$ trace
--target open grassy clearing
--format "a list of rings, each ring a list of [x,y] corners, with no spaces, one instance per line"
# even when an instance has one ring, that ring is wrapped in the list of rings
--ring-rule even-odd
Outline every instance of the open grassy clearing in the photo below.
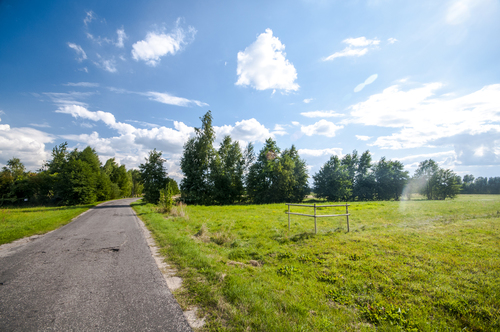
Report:
[[[318,219],[318,235],[312,234],[314,227],[313,218],[293,216],[289,233],[285,204],[238,206],[190,206],[186,208],[187,218],[172,218],[155,212],[155,207],[137,202],[132,205],[140,217],[152,231],[168,261],[176,265],[184,281],[184,287],[175,294],[182,306],[197,305],[208,315],[207,330],[313,331],[394,331],[404,330],[439,331],[500,331],[500,196],[460,195],[457,199],[443,201],[363,202],[350,204],[351,233],[345,233],[345,217]],[[293,212],[311,213],[312,209],[292,207]],[[318,209],[318,214],[336,213],[331,209]],[[344,214],[345,208],[336,211]]]
[[[76,206],[48,207],[11,208],[0,208],[0,245],[14,241],[21,238],[39,234],[43,234],[58,228],[70,222],[75,217],[99,203],[92,204]]]

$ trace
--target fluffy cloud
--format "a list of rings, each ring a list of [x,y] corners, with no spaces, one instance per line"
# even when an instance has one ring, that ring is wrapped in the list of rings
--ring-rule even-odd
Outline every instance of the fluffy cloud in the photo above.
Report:
[[[229,135],[234,139],[240,141],[242,145],[246,145],[249,142],[264,142],[268,138],[275,136],[263,125],[258,122],[254,117],[250,119],[236,122],[235,126],[227,125],[219,127],[215,127],[216,135],[219,142],[224,136]]]
[[[336,112],[332,110],[317,110],[319,111],[302,112],[301,115],[306,117],[313,118],[324,117],[322,118],[329,117],[342,117],[346,115],[342,114]]]
[[[98,133],[61,136],[65,139],[79,142],[78,148],[83,148],[88,145],[94,147],[104,161],[109,158],[115,157],[117,161],[130,167],[136,167],[143,162],[149,150],[156,148],[162,151],[168,160],[167,167],[170,176],[179,181],[182,177],[179,165],[184,145],[188,139],[195,135],[195,129],[175,120],[173,128],[169,128],[162,126],[145,126],[151,128],[137,128],[129,124],[116,121],[113,114],[101,111],[93,112],[84,107],[77,105],[61,106],[56,112],[70,115],[76,118],[94,121],[101,121],[119,133],[116,137],[101,138]],[[262,142],[273,135],[267,128],[254,119],[238,121],[234,126],[227,125],[220,127],[213,126],[217,137],[217,145],[225,135],[229,135],[244,146],[250,141],[257,141]]]
[[[45,161],[49,159],[50,155],[45,148],[45,144],[54,142],[55,138],[53,135],[31,128],[22,127],[18,128],[12,128],[7,124],[0,124],[0,164],[5,165],[8,160],[14,157],[19,158],[28,169],[33,171],[40,168]]]
[[[363,141],[367,141],[368,140],[372,138],[369,136],[359,135],[355,135],[355,137],[359,140]]]
[[[87,56],[82,47],[76,44],[68,42],[68,46],[72,49],[75,50],[78,56],[77,59],[78,62],[82,62],[83,60],[87,59]]]
[[[182,49],[186,45],[191,42],[194,38],[196,31],[193,27],[189,26],[187,31],[180,27],[179,24],[180,20],[177,20],[177,25],[175,29],[169,33],[157,32],[149,32],[144,40],[139,41],[133,44],[132,56],[137,61],[142,60],[151,66],[156,66],[160,61],[161,57],[171,54],[174,55]]]
[[[329,148],[325,149],[299,149],[298,151],[300,156],[306,155],[314,157],[328,156],[335,155],[342,157],[342,148]]]
[[[355,87],[354,92],[360,92],[365,86],[370,84],[374,82],[377,78],[378,76],[379,75],[375,74],[369,77],[362,83]]]
[[[258,90],[274,89],[287,91],[297,91],[299,86],[295,81],[297,78],[297,73],[295,67],[286,59],[285,46],[277,37],[274,37],[271,29],[266,29],[266,31],[258,36],[256,41],[249,46],[243,51],[238,52],[237,57],[237,71],[238,79],[235,85],[250,86]]]
[[[387,42],[390,44],[393,44],[398,41],[396,38],[388,38]]]
[[[310,99],[304,99],[303,102],[307,104],[311,102],[311,101],[315,99],[312,98],[308,98]]]
[[[117,41],[115,44],[117,47],[122,48],[124,47],[124,40],[127,39],[127,34],[126,36],[123,26],[122,28],[117,30]]]
[[[301,130],[305,135],[309,136],[318,135],[322,135],[328,137],[334,137],[336,133],[336,131],[343,128],[343,126],[338,126],[333,123],[323,119],[319,121],[312,125],[306,126],[301,126]]]
[[[274,135],[282,136],[287,134],[287,132],[284,125],[276,124],[272,133]]]
[[[377,38],[373,39],[368,39],[365,37],[361,37],[357,38],[348,38],[342,41],[344,43],[348,45],[344,50],[335,53],[323,59],[323,61],[330,61],[340,57],[348,57],[357,56],[357,57],[365,55],[370,49],[377,46],[381,42]]]
[[[436,146],[455,146],[458,158],[462,163],[469,163],[471,158],[481,158],[497,163],[500,155],[496,147],[500,141],[500,84],[488,85],[479,90],[463,96],[456,96],[452,94],[437,95],[437,91],[444,85],[440,83],[430,83],[408,90],[402,90],[401,85],[394,85],[387,88],[381,93],[370,96],[367,100],[351,106],[351,122],[374,126],[396,128],[400,130],[391,135],[378,137],[373,144],[382,148],[397,149]]]
[[[189,106],[192,104],[194,104],[200,107],[209,106],[207,103],[201,102],[197,100],[190,100],[185,98],[173,96],[167,93],[153,92],[148,92],[146,93],[140,93],[140,94],[151,97],[150,98],[150,99],[161,103],[180,106]]]

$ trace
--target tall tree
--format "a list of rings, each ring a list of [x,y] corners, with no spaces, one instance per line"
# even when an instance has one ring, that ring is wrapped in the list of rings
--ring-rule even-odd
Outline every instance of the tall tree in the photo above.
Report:
[[[160,196],[160,190],[164,189],[167,183],[167,175],[166,170],[164,166],[165,159],[162,158],[162,152],[157,151],[155,149],[151,151],[150,150],[148,158],[145,158],[146,162],[139,166],[144,187],[143,191],[144,193],[144,199],[148,202],[156,204],[158,203]]]
[[[453,198],[460,192],[460,185],[457,179],[457,175],[449,169],[441,169],[436,162],[430,159],[420,163],[414,175],[414,179],[418,181],[421,194],[425,195],[428,199],[432,200],[449,198]]]
[[[391,200],[389,199],[399,200],[403,192],[403,190],[409,178],[408,172],[404,170],[404,165],[399,161],[387,161],[383,156],[380,161],[374,166],[374,175],[376,183],[376,189],[377,199],[384,200]]]
[[[348,200],[352,193],[352,181],[346,165],[342,163],[338,156],[332,155],[330,158],[313,177],[314,181],[314,193],[320,198],[325,198],[329,201],[344,201]]]
[[[213,147],[213,143],[215,139],[215,132],[212,125],[212,116],[209,110],[204,116],[200,118],[202,124],[201,128],[195,128],[196,136],[188,140],[184,146],[184,150],[180,165],[185,177],[181,180],[181,194],[184,201],[194,204],[209,204],[212,202],[210,180],[210,166],[215,155],[215,151]]]
[[[210,166],[210,184],[212,188],[212,192],[211,196],[214,203],[221,204],[230,204],[241,200],[244,193],[243,178],[243,174],[245,165],[245,161],[238,142],[232,142],[230,136],[225,136],[220,145],[219,149],[212,160]]]

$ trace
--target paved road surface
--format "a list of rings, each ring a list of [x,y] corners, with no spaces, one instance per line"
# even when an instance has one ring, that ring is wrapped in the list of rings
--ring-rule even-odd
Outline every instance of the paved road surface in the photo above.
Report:
[[[74,221],[51,233],[26,245],[0,253],[0,331],[191,331],[178,304],[171,294],[162,275],[152,257],[134,213],[129,204],[135,199],[124,199],[105,203],[92,209]]]

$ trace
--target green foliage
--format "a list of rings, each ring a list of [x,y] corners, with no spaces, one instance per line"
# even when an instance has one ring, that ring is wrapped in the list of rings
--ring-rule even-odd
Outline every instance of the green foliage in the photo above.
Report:
[[[383,305],[379,303],[376,303],[372,305],[369,304],[360,308],[361,315],[368,321],[376,325],[380,325],[386,323],[397,326],[401,327],[405,331],[418,331],[413,322],[409,318],[409,309],[402,309],[391,304],[387,305]]]
[[[160,198],[160,190],[164,189],[167,183],[167,175],[164,163],[166,160],[161,157],[162,154],[163,153],[155,150],[150,151],[149,155],[145,163],[140,165],[139,168],[141,172],[141,177],[143,184],[144,199],[148,202],[155,204],[157,204]]]
[[[306,164],[299,156],[295,146],[281,152],[275,141],[269,138],[260,152],[256,162],[249,167],[249,171],[246,178],[247,194],[250,199],[255,203],[288,202],[298,202],[302,201],[309,191],[307,183],[308,178]]]
[[[215,151],[213,147],[213,143],[215,139],[215,132],[212,125],[212,116],[210,110],[200,119],[202,122],[202,128],[195,128],[196,137],[189,139],[184,146],[184,150],[180,165],[181,169],[184,174],[180,187],[183,200],[188,203],[193,204],[209,204],[212,202],[210,182],[210,165],[215,155]]]
[[[313,177],[314,181],[314,191],[319,198],[325,198],[330,201],[367,200],[379,199],[380,200],[399,200],[402,195],[405,186],[408,180],[408,172],[404,170],[404,165],[398,161],[387,161],[383,156],[378,163],[372,165],[369,151],[365,151],[359,158],[356,150],[351,154],[347,154],[341,159],[337,156],[333,155]]]
[[[168,181],[165,188],[161,189],[160,192],[158,204],[162,213],[170,213],[172,209],[174,203],[173,200],[173,192],[172,188],[173,186],[170,181]]]
[[[460,191],[459,177],[455,173],[448,169],[440,169],[436,162],[431,159],[420,162],[413,179],[414,185],[417,191],[424,195],[430,200],[443,200],[447,198],[454,198]]]
[[[245,167],[245,161],[238,142],[232,142],[230,136],[225,136],[221,144],[219,149],[211,161],[210,168],[210,174],[211,200],[216,204],[230,204],[241,201],[244,194],[243,175]]]
[[[313,176],[314,182],[314,188],[313,190],[318,198],[325,198],[329,201],[346,201],[351,196],[352,188],[352,181],[349,176],[346,165],[342,165],[341,161],[338,156],[332,155],[330,159],[322,166],[318,173]]]
[[[297,273],[300,273],[301,271],[301,270],[293,266],[291,266],[285,265],[285,266],[278,268],[277,273],[278,275],[283,276],[289,277]]]

